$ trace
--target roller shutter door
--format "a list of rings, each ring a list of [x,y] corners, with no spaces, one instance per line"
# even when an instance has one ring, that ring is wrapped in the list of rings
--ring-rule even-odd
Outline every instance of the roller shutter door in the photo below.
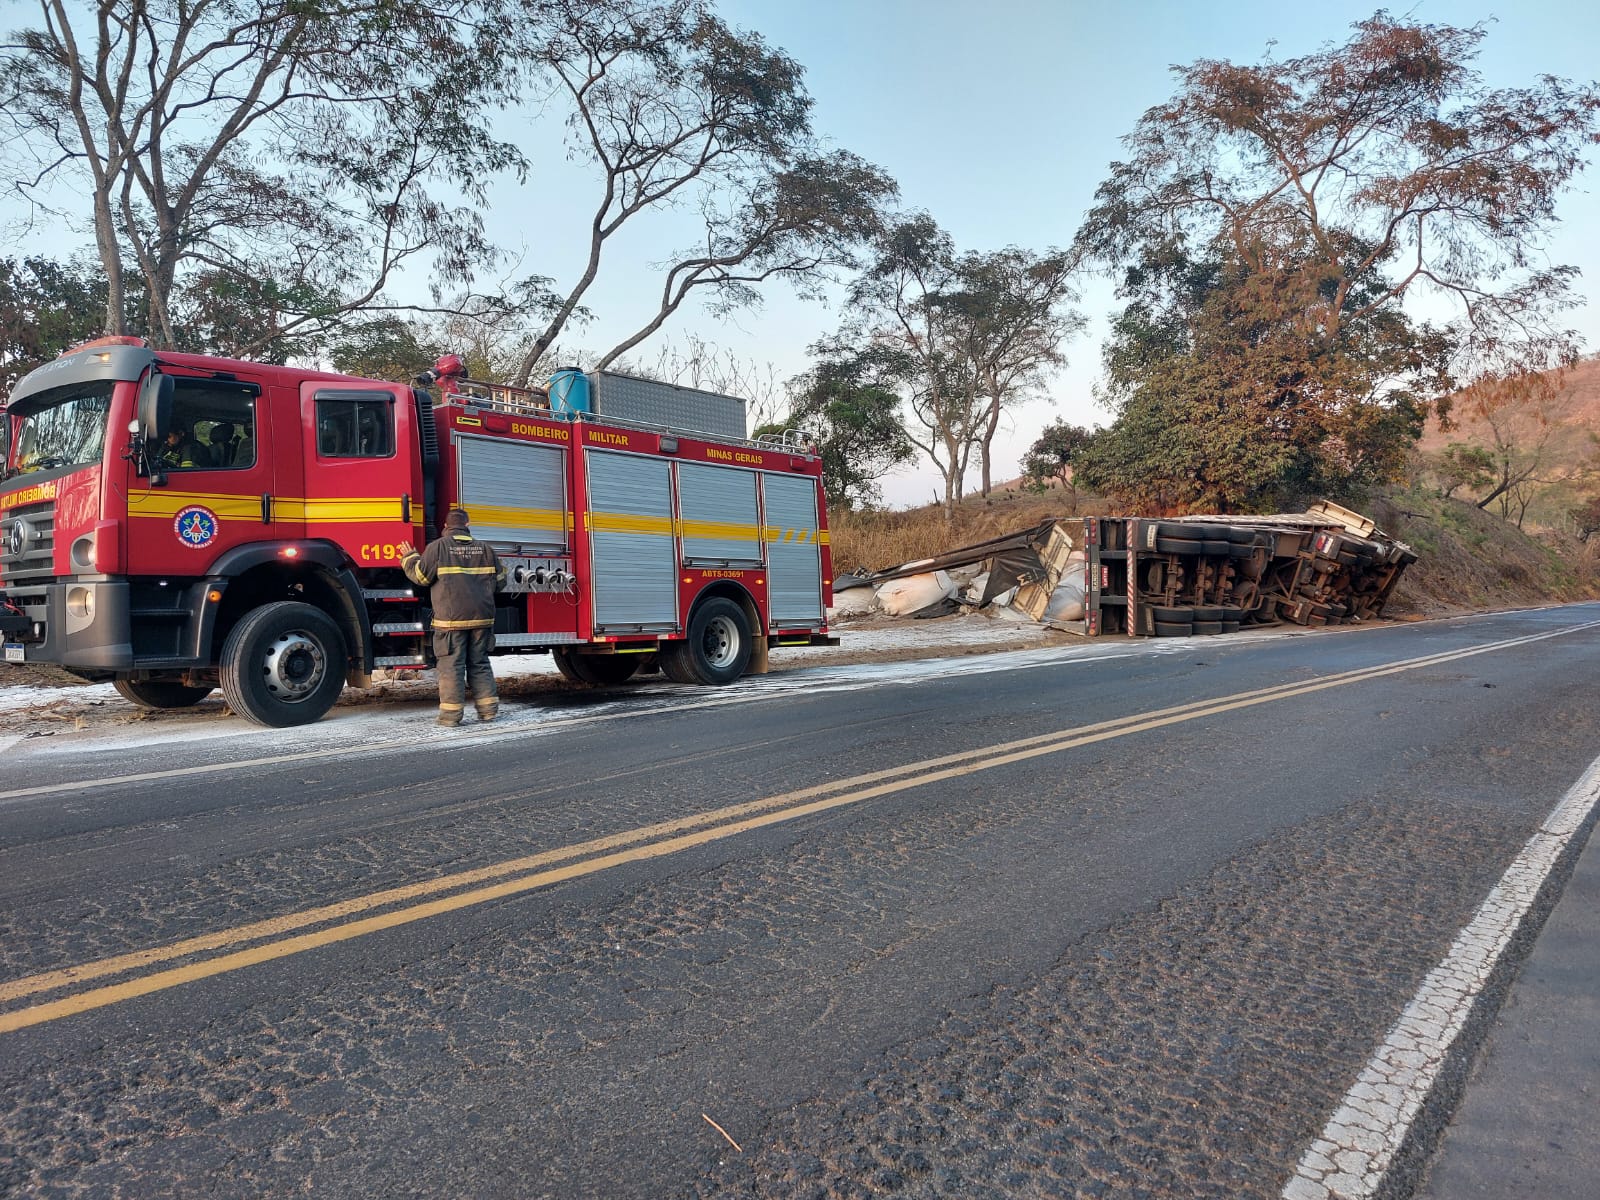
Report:
[[[677,554],[672,521],[671,462],[597,450],[587,450],[591,564],[595,627],[602,630],[619,631],[672,629],[677,625]]]
[[[683,559],[686,564],[710,566],[735,566],[760,567],[761,559],[756,472],[746,469],[691,463],[678,464],[679,503]]]
[[[815,482],[811,478],[765,474],[763,478],[768,565],[770,624],[775,627],[819,624],[822,620],[820,543]]]
[[[457,437],[459,494],[469,516],[474,535],[499,547],[518,545],[527,551],[566,553],[568,546],[566,449],[550,445],[501,441],[468,435]]]

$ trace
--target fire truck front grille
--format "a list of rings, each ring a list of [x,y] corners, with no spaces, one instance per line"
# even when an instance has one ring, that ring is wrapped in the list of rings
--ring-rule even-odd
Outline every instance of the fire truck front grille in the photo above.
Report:
[[[54,556],[54,506],[48,502],[41,505],[27,506],[11,511],[0,523],[0,578],[8,584],[52,577]]]

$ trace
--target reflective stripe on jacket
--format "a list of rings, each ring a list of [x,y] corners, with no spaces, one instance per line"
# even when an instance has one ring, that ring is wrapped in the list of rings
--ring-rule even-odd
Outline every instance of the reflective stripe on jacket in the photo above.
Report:
[[[431,588],[432,627],[439,630],[486,628],[494,624],[494,593],[504,582],[505,572],[492,548],[466,534],[452,532],[435,540],[419,555],[414,551],[402,560],[402,570],[414,583]]]

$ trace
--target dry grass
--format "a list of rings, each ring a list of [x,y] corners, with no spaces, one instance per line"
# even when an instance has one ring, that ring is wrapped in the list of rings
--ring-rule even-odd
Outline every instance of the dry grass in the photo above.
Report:
[[[988,498],[969,498],[956,510],[954,522],[947,522],[942,509],[936,505],[908,511],[830,514],[830,534],[835,572],[876,571],[1032,528],[1048,518],[1067,518],[1106,511],[1104,502],[1095,497],[1077,496],[1056,489],[1044,494],[1024,492],[1011,487],[998,489]]]

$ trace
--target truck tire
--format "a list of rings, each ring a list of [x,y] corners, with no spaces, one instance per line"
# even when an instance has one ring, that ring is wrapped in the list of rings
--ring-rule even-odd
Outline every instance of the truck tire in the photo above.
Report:
[[[1215,635],[1223,632],[1221,621],[1207,620],[1209,621],[1195,620],[1192,627],[1195,636]]]
[[[1154,622],[1173,624],[1187,624],[1193,621],[1195,616],[1194,609],[1189,607],[1178,607],[1152,606],[1151,611]]]
[[[225,698],[232,710],[261,725],[287,727],[312,723],[322,717],[334,703],[343,687],[348,658],[343,637],[333,620],[316,607],[300,602],[275,602],[249,612],[226,637],[221,656],[221,681]]]
[[[171,710],[192,707],[215,690],[210,686],[190,686],[174,680],[137,680],[126,678],[118,678],[113,681],[113,688],[127,700],[142,708],[152,710]]]
[[[745,612],[737,603],[722,597],[715,597],[700,604],[692,613],[684,641],[664,644],[659,656],[663,672],[673,682],[702,685],[721,685],[733,682],[744,674],[753,649],[753,638]]]
[[[571,681],[591,686],[613,686],[623,683],[634,675],[639,665],[639,655],[609,655],[585,654],[564,648],[558,648],[552,652],[559,671]]]
[[[1183,637],[1190,636],[1194,631],[1192,622],[1171,622],[1155,621],[1153,625],[1153,637]]]
[[[1187,555],[1198,555],[1204,552],[1205,543],[1200,540],[1175,538],[1162,536],[1155,539],[1153,548],[1160,553]]]
[[[551,651],[552,659],[560,674],[568,681],[575,684],[585,685],[591,682],[578,673],[578,669],[573,664],[573,655],[564,649],[557,648]]]

